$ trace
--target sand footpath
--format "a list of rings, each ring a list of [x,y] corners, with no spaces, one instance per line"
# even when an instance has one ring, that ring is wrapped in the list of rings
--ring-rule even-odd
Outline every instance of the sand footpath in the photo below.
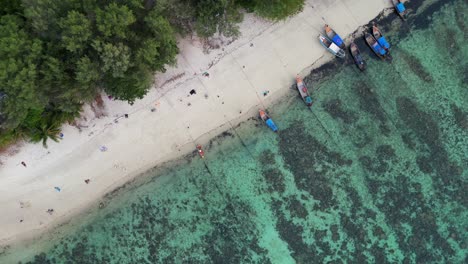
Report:
[[[63,126],[64,137],[59,144],[51,141],[47,150],[40,144],[23,144],[0,157],[0,202],[2,213],[0,219],[0,246],[5,246],[37,235],[95,204],[107,193],[154,166],[192,151],[197,143],[203,144],[209,137],[213,137],[222,130],[229,128],[228,121],[235,123],[251,116],[260,107],[266,107],[275,99],[286,93],[293,82],[296,74],[306,73],[313,67],[317,67],[334,58],[319,44],[317,37],[326,22],[343,37],[347,37],[361,25],[366,24],[384,9],[391,6],[390,0],[309,0],[300,14],[281,22],[273,23],[248,15],[240,26],[242,36],[229,44],[221,39],[212,41],[212,45],[221,45],[206,54],[201,41],[190,37],[179,40],[180,52],[177,58],[177,66],[158,76],[154,87],[145,98],[130,105],[104,97],[104,108],[93,111],[88,105],[76,126]],[[54,209],[53,214],[46,213],[48,209]],[[89,184],[84,183],[85,179],[90,179]],[[265,97],[264,91],[270,91]],[[27,167],[21,165],[23,160]]]

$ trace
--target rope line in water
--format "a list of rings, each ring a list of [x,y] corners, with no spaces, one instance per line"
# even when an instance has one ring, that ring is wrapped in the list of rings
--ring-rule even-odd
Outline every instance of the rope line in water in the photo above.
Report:
[[[241,143],[245,148],[253,160],[255,160],[255,156],[253,154],[249,149],[246,144],[243,140],[241,136],[238,134],[236,130],[233,126],[231,122],[232,121],[228,121],[229,124],[231,128],[239,139]]]
[[[336,141],[335,143],[334,139],[329,132],[325,127],[321,121],[310,107],[309,109],[311,110],[312,114],[316,119],[322,128],[328,136],[335,146],[337,146]]]

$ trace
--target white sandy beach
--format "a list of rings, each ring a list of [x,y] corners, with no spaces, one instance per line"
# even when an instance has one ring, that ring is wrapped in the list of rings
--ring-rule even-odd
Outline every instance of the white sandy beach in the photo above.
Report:
[[[81,131],[76,127],[68,125],[63,127],[64,139],[59,143],[49,141],[47,150],[40,144],[23,144],[14,147],[0,157],[0,203],[2,211],[0,219],[0,246],[5,246],[37,235],[92,206],[96,206],[104,195],[147,170],[163,162],[193,151],[197,142],[202,144],[230,126],[228,122],[236,123],[257,113],[257,108],[267,106],[275,99],[286,93],[294,81],[295,75],[308,73],[312,67],[317,67],[334,58],[318,42],[317,37],[326,22],[343,37],[347,37],[361,25],[366,24],[384,9],[391,6],[391,0],[308,0],[302,13],[284,21],[273,23],[248,15],[240,26],[242,37],[229,44],[221,44],[221,48],[205,54],[199,40],[188,38],[179,40],[180,53],[176,67],[168,69],[166,73],[157,75],[154,87],[145,98],[132,105],[104,97],[104,116],[98,117],[87,105],[80,121]],[[100,146],[106,146],[108,151],[100,152]],[[45,213],[50,208],[54,208],[54,214]],[[202,72],[209,72],[209,77],[202,76]],[[193,96],[188,93],[193,89],[197,92]],[[262,95],[264,91],[271,91],[267,96]],[[87,184],[83,181],[89,178],[91,182]],[[54,190],[56,186],[61,188],[60,192]],[[21,161],[26,163],[27,167],[21,166]]]

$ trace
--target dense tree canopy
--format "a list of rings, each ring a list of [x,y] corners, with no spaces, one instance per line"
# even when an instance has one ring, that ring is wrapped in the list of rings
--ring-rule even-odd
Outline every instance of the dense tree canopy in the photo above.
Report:
[[[62,44],[64,48],[70,52],[80,51],[86,48],[86,44],[87,44],[91,36],[92,31],[91,25],[91,21],[83,14],[74,10],[68,12],[66,17],[60,19],[59,24],[62,33],[61,38]]]
[[[127,36],[130,30],[129,26],[135,23],[136,19],[132,11],[127,6],[123,5],[119,5],[116,3],[111,3],[102,9],[98,7],[95,12],[96,16],[96,25],[99,32],[103,34],[104,37],[117,37],[123,39]]]
[[[79,115],[83,104],[92,101],[102,89],[117,99],[125,100],[131,103],[145,95],[152,84],[154,72],[165,71],[166,65],[174,65],[177,52],[176,32],[183,34],[194,32],[203,37],[209,37],[217,33],[227,36],[234,36],[238,34],[237,24],[241,21],[243,9],[271,19],[281,19],[302,9],[303,0],[118,0],[16,0],[0,0],[0,85],[0,146],[19,138],[28,138],[35,142],[43,142],[45,147],[47,139],[57,140],[61,123],[72,120]]]
[[[284,18],[292,14],[294,14],[302,10],[304,2],[304,0],[252,0],[248,6],[252,8],[254,12],[263,17],[275,20],[279,20]]]
[[[2,95],[0,103],[3,122],[0,124],[2,129],[11,129],[17,127],[21,121],[25,119],[29,109],[43,108],[45,104],[40,99],[40,93],[37,81],[39,73],[38,67],[42,52],[42,42],[38,39],[31,38],[23,28],[24,24],[20,18],[12,15],[5,15],[0,18],[0,58],[0,87]]]

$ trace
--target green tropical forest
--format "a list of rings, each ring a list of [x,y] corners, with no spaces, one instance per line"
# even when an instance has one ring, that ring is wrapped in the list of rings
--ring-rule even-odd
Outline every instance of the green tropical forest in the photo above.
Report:
[[[164,72],[166,66],[175,64],[175,58],[178,52],[176,37],[194,33],[203,38],[219,34],[229,37],[239,36],[238,23],[242,21],[244,12],[252,12],[262,17],[273,20],[279,20],[298,12],[303,8],[305,0],[61,0],[0,0],[0,148],[22,139],[42,143],[46,148],[48,138],[58,142],[61,124],[72,121],[79,116],[83,105],[94,101],[103,91],[117,100],[124,100],[131,104],[137,99],[144,97],[150,88],[156,72]]]

